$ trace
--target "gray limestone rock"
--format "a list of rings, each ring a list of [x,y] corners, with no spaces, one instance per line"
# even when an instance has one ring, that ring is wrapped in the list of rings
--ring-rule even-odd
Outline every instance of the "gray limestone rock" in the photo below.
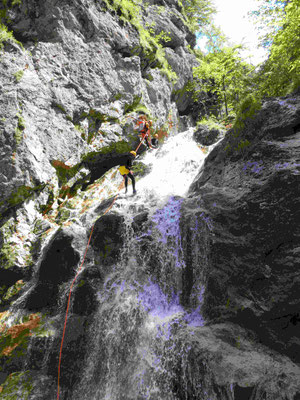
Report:
[[[109,12],[103,1],[91,2],[86,0],[66,1],[46,0],[43,4],[30,0],[25,0],[19,5],[15,5],[8,10],[10,26],[18,40],[23,43],[25,50],[15,45],[7,47],[0,60],[1,85],[0,106],[0,146],[1,150],[0,195],[4,201],[0,205],[0,213],[16,205],[8,204],[10,197],[21,187],[28,187],[32,190],[41,183],[55,180],[56,172],[48,160],[58,160],[69,165],[78,164],[83,154],[93,151],[98,151],[121,138],[129,140],[120,127],[128,117],[126,110],[138,97],[156,120],[156,127],[163,126],[170,113],[174,116],[174,126],[179,114],[171,97],[172,85],[159,69],[147,67],[146,72],[141,62],[145,59],[142,54],[137,31],[129,24],[120,23],[119,17]],[[157,30],[170,28],[172,32],[172,48],[176,48],[176,58],[171,47],[167,56],[178,77],[176,88],[181,88],[192,76],[192,63],[196,60],[185,48],[188,29],[181,22],[178,8],[173,1],[165,7],[164,14],[155,13],[151,6],[143,8],[143,22],[157,18]],[[145,76],[151,75],[151,82]]]

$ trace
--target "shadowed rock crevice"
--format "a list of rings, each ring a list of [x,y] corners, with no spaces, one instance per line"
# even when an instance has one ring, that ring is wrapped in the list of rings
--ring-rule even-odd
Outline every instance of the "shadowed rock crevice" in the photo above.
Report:
[[[254,387],[241,387],[237,385],[236,385],[234,389],[234,396],[235,400],[251,400],[251,396],[253,392]]]
[[[26,309],[33,311],[43,310],[46,306],[50,309],[58,305],[59,288],[61,284],[69,280],[74,274],[80,259],[78,251],[73,248],[72,243],[74,238],[68,231],[59,230],[54,236],[43,251],[42,258],[36,274],[34,278],[35,284],[26,299],[24,305]]]

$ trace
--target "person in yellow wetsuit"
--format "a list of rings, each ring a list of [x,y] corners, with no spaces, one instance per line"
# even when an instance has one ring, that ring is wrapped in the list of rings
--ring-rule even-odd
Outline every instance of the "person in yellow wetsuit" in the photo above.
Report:
[[[119,166],[119,170],[125,181],[125,193],[127,193],[128,187],[128,177],[131,179],[133,188],[133,194],[136,194],[135,183],[135,179],[131,170],[133,161],[134,160],[136,156],[136,152],[134,151],[130,151],[124,161],[124,165]]]

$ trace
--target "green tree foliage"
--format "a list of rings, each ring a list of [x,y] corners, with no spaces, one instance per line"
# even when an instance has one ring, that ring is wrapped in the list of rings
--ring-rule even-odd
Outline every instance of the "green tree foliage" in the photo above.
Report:
[[[300,19],[300,0],[291,0],[285,5],[284,14],[280,21],[276,21],[278,29],[272,40],[269,57],[262,67],[256,78],[256,83],[258,88],[258,92],[264,97],[285,95],[297,89],[300,85],[300,27],[299,23]]]
[[[239,102],[245,95],[249,93],[251,86],[250,74],[253,69],[253,67],[244,61],[242,59],[239,55],[240,46],[235,46],[233,47],[225,47],[223,48],[199,57],[200,65],[194,69],[194,85],[200,89],[194,91],[196,96],[200,93],[204,91],[210,95],[214,95],[218,100],[217,106],[220,112],[223,108],[224,104],[226,115],[228,115],[229,108],[235,112]]]
[[[215,12],[216,10],[211,0],[178,0],[179,5],[182,7],[182,12],[188,22],[189,27],[193,33],[200,29],[211,24],[211,17]]]
[[[274,96],[281,96],[290,93],[299,88],[300,84],[300,0],[258,0],[260,8],[253,13],[259,20],[261,24],[267,26],[262,37],[261,45],[268,48],[269,54],[268,58],[255,73],[254,67],[243,61],[239,55],[240,46],[226,47],[226,40],[220,31],[211,25],[208,29],[210,36],[206,33],[209,40],[208,46],[209,54],[203,55],[199,50],[197,53],[200,64],[194,71],[194,80],[193,84],[194,96],[200,98],[203,92],[215,101],[219,115],[222,108],[228,115],[229,111],[237,116],[235,123],[237,129],[241,118],[241,114],[243,107],[243,100],[247,98],[247,102],[251,103],[255,109],[262,99]],[[211,106],[210,111],[216,113]]]
[[[277,32],[281,21],[284,15],[284,10],[288,2],[287,0],[257,0],[258,8],[255,10],[248,13],[253,20],[261,34],[259,40],[260,38],[260,46],[268,48],[272,45],[273,39]]]
[[[207,51],[211,53],[212,52],[216,52],[225,47],[228,45],[228,39],[224,34],[219,27],[212,23],[203,28],[202,31],[207,40],[206,47]]]

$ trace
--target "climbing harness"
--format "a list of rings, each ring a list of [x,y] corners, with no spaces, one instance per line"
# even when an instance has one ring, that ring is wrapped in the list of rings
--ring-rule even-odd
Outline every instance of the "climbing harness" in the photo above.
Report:
[[[59,356],[58,369],[57,400],[59,400],[60,392],[60,372],[61,368],[62,352],[65,334],[69,309],[72,290],[76,280],[81,270],[84,263],[89,246],[94,228],[95,224],[93,224],[91,230],[91,232],[89,238],[84,255],[82,262],[74,278],[70,287],[67,305],[64,324],[62,338],[60,348]],[[113,206],[120,193],[124,186],[124,179],[120,185],[119,185],[117,193],[109,207],[106,210],[102,216],[106,215],[110,210]],[[137,152],[143,141],[141,141],[141,143],[140,143],[135,151],[136,154]]]

